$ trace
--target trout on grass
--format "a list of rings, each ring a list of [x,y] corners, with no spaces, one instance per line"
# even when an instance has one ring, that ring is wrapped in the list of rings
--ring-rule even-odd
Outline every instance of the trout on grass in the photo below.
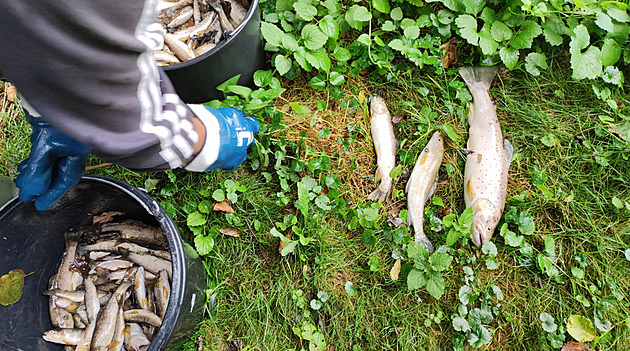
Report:
[[[469,136],[467,147],[469,151],[465,167],[464,184],[464,195],[466,207],[473,207],[472,241],[480,247],[491,238],[503,212],[506,198],[508,169],[512,158],[513,148],[509,141],[503,138],[495,107],[489,95],[489,89],[497,71],[496,67],[463,67],[458,71],[467,85],[473,97],[473,103],[470,107],[468,118],[469,128]]]
[[[414,168],[406,186],[408,209],[407,224],[414,227],[414,240],[423,243],[431,253],[434,251],[434,247],[428,239],[423,230],[424,208],[426,202],[431,196],[435,190],[437,182],[439,169],[442,162],[444,149],[443,140],[439,131],[436,131],[433,135],[416,161]]]
[[[380,180],[380,184],[377,189],[368,196],[368,200],[382,202],[388,195],[391,189],[393,180],[389,175],[395,165],[395,154],[398,147],[398,142],[394,134],[390,113],[384,101],[381,97],[376,96],[371,98],[370,106],[371,118],[371,132],[377,156],[377,160],[376,181]]]

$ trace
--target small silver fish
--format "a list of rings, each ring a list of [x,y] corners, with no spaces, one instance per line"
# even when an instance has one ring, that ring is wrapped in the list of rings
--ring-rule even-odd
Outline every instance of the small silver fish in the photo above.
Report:
[[[395,165],[395,156],[398,146],[398,142],[394,134],[391,116],[385,102],[381,97],[376,96],[371,99],[370,105],[371,117],[371,132],[376,151],[378,167],[376,173],[376,180],[381,182],[377,189],[368,196],[369,201],[381,202],[387,197],[391,190],[393,179],[389,176]]]
[[[70,270],[71,265],[75,262],[78,240],[83,233],[81,232],[68,232],[64,234],[66,245],[66,250],[65,252],[57,273],[57,284],[59,289],[69,291],[75,290],[76,286],[73,285],[73,271]]]
[[[157,327],[161,326],[162,318],[152,312],[146,310],[140,309],[130,309],[132,310],[127,310],[122,313],[126,322],[137,322],[146,323]]]
[[[141,309],[148,310],[147,290],[146,290],[144,273],[144,269],[141,265],[137,270],[135,274],[134,281],[134,290],[136,301]]]
[[[408,209],[407,224],[413,226],[414,230],[414,239],[424,244],[430,252],[434,252],[434,247],[428,239],[423,230],[424,218],[424,207],[426,202],[434,191],[437,183],[438,172],[442,161],[444,149],[443,142],[440,132],[435,132],[416,161],[414,168],[406,186]]]
[[[135,323],[128,323],[125,327],[125,346],[127,350],[132,351],[146,351],[151,343],[148,339],[144,334],[141,327]]]
[[[509,141],[503,139],[501,128],[496,113],[496,109],[489,94],[489,89],[497,71],[497,67],[461,67],[459,72],[472,94],[474,103],[470,107],[470,112],[468,116],[469,128],[469,136],[466,148],[472,152],[468,154],[465,167],[464,182],[464,196],[466,207],[473,207],[472,241],[480,247],[491,238],[503,212],[506,198],[508,171],[513,152],[513,148]]]
[[[187,7],[182,8],[178,16],[174,18],[171,22],[167,24],[167,28],[176,28],[184,24],[193,17],[194,13],[194,9],[190,6],[185,6]]]
[[[43,335],[44,340],[55,343],[67,345],[77,345],[80,341],[84,333],[83,329],[69,328],[57,328],[51,330],[45,331]]]
[[[99,312],[94,333],[92,340],[91,347],[92,351],[105,351],[108,345],[112,342],[115,331],[118,313],[122,302],[122,299],[126,291],[132,284],[127,280],[124,280],[101,311]]]
[[[143,267],[147,271],[153,273],[157,273],[161,270],[166,270],[169,278],[172,278],[172,266],[171,262],[151,255],[142,254],[138,254],[133,252],[127,252],[123,251],[122,253],[124,257],[130,261],[135,263]]]
[[[154,286],[154,293],[155,301],[157,312],[160,318],[164,318],[167,309],[170,296],[170,287],[168,278],[165,270],[161,270],[159,273]]]

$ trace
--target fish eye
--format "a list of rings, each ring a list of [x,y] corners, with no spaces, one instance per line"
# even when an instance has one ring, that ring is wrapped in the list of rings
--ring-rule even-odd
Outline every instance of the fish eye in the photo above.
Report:
[[[437,141],[440,142],[442,141],[441,138],[438,138]]]
[[[489,231],[491,231],[491,228],[489,227],[486,229]]]

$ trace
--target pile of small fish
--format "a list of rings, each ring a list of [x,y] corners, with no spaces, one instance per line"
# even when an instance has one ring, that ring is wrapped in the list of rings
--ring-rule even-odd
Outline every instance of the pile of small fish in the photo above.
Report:
[[[509,141],[503,138],[495,107],[489,94],[489,89],[497,71],[496,67],[462,67],[459,71],[472,94],[474,103],[469,108],[469,137],[466,150],[467,156],[464,179],[464,195],[466,207],[473,207],[473,219],[471,234],[473,242],[480,247],[491,238],[503,212],[506,198],[508,169],[512,158],[513,148]],[[408,224],[414,228],[414,240],[423,243],[431,253],[434,249],[423,230],[424,206],[436,188],[439,168],[442,162],[444,150],[443,141],[439,132],[435,132],[416,162],[406,187],[408,202]],[[375,145],[378,165],[376,179],[381,182],[377,190],[368,196],[369,200],[381,202],[385,199],[391,190],[392,180],[389,174],[395,166],[395,154],[399,144],[395,137],[390,114],[383,99],[374,96],[371,100],[371,133]]]
[[[49,289],[43,292],[50,297],[49,308],[52,325],[56,328],[44,333],[43,338],[48,341],[66,345],[66,350],[88,351],[113,350],[146,351],[162,322],[168,305],[172,275],[171,257],[164,232],[160,229],[135,220],[125,220],[118,222],[97,223],[89,227],[65,233],[66,248],[56,273],[49,279]]]
[[[164,26],[164,47],[152,53],[158,65],[169,65],[187,61],[211,50],[222,40],[226,39],[230,32],[235,30],[245,18],[250,5],[249,0],[182,0],[175,2],[161,0],[159,7],[160,11],[157,20]]]

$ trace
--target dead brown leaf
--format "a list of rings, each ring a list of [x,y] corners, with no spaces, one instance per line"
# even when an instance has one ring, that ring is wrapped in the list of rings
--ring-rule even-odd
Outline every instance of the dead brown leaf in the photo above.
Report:
[[[390,271],[390,276],[393,281],[397,281],[398,280],[401,268],[401,259],[397,259]]]
[[[592,349],[588,346],[589,345],[584,343],[573,341],[568,341],[570,342],[565,343],[561,350],[562,351],[591,351],[594,349]]]
[[[219,230],[220,233],[225,235],[227,236],[236,237],[240,237],[242,233],[239,229],[235,228],[223,228]]]
[[[93,224],[110,222],[115,216],[124,215],[124,213],[123,212],[115,211],[107,211],[109,212],[104,212],[93,217]]]
[[[454,45],[451,41],[447,41],[440,46],[440,48],[446,51],[446,55],[442,58],[443,66],[444,68],[448,68],[457,62],[457,56],[456,52],[457,48],[455,44]]]
[[[284,248],[289,242],[285,242],[281,240],[280,239],[278,251],[281,253]],[[285,236],[289,239],[293,238],[292,237],[292,231],[289,231],[287,235]]]
[[[224,201],[219,202],[215,202],[212,207],[213,212],[214,211],[218,211],[223,212],[230,213],[234,214],[235,213],[234,209],[230,206],[230,201],[227,199],[222,200]]]

